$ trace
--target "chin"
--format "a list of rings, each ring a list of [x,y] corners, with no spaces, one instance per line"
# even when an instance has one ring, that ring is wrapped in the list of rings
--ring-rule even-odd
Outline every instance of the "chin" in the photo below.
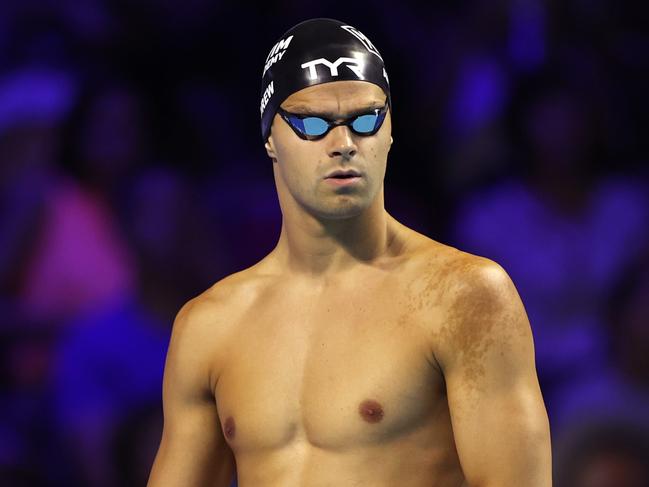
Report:
[[[362,201],[355,201],[346,198],[344,201],[339,201],[338,204],[325,206],[321,206],[312,208],[313,213],[319,218],[334,220],[339,220],[353,218],[359,215],[369,207],[369,203]]]

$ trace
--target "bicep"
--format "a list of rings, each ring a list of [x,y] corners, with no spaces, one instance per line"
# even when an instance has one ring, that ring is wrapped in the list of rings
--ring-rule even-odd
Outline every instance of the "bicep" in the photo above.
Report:
[[[454,309],[449,315],[450,338],[441,354],[454,435],[460,462],[470,486],[548,486],[551,481],[550,443],[548,421],[535,370],[533,343],[529,323],[519,296],[509,278],[500,267],[495,265],[481,270],[472,284],[459,293]]]
[[[148,487],[192,487],[196,486],[229,487],[235,472],[235,464],[233,455],[223,435],[215,401],[210,389],[209,374],[206,365],[197,351],[198,344],[196,338],[191,336],[184,323],[177,323],[182,319],[182,310],[175,323],[165,367],[163,393],[164,426],[160,446],[151,472]]]
[[[235,473],[235,465],[233,455],[223,437],[214,405],[191,405],[165,415],[165,424],[162,438],[149,481],[149,487],[210,486],[219,487],[229,487]]]

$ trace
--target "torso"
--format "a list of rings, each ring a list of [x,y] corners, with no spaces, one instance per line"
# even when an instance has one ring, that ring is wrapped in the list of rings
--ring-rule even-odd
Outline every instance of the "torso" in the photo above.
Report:
[[[227,338],[215,346],[213,390],[224,435],[235,456],[240,486],[340,486],[344,485],[381,486],[462,486],[463,480],[453,438],[443,376],[435,360],[431,341],[440,322],[443,293],[450,269],[460,252],[419,236],[409,251],[378,266],[363,266],[338,281],[319,286],[270,272],[261,264],[225,280],[230,287]]]

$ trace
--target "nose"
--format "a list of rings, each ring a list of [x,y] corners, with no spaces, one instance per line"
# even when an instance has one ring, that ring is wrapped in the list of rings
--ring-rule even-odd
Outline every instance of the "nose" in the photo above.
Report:
[[[331,157],[341,156],[346,159],[353,157],[357,151],[357,147],[352,135],[351,130],[345,126],[340,126],[333,128],[327,136],[328,148],[328,155]]]

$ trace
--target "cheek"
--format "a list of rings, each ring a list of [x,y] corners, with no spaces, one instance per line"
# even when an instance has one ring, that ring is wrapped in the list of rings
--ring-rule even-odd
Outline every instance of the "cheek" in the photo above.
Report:
[[[379,136],[375,143],[372,146],[371,155],[374,160],[386,161],[388,153],[391,147],[391,123],[389,117],[384,121],[384,123],[377,135]]]
[[[275,140],[275,151],[279,165],[283,172],[289,173],[293,167],[298,166],[297,161],[299,161],[301,156],[300,151],[301,147],[297,144],[289,139],[287,135],[282,134],[281,138],[278,133],[278,136]]]
[[[309,185],[309,182],[315,179],[315,163],[310,160],[309,154],[300,147],[295,145],[291,147],[287,147],[277,151],[278,159],[278,167],[282,178],[291,189],[303,192]]]
[[[390,147],[390,136],[383,136],[367,146],[366,151],[366,157],[368,158],[368,162],[373,166],[385,165]]]

